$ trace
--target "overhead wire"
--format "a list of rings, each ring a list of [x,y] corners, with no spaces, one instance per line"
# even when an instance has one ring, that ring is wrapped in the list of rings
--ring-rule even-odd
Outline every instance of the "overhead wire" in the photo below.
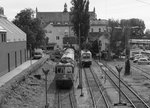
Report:
[[[148,2],[143,1],[139,0],[135,0],[137,1],[145,4],[150,5],[150,3]]]

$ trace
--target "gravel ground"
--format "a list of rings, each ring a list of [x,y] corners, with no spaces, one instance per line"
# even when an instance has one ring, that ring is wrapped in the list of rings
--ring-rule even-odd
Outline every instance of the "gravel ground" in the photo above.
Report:
[[[1,107],[0,108],[45,108],[45,76],[43,72],[42,73],[42,68],[50,70],[48,74],[48,98],[49,108],[54,108],[55,102],[54,104],[55,98],[55,89],[54,76],[53,68],[55,64],[54,62],[50,61],[49,61],[46,63],[40,68],[35,72],[32,73],[28,78],[23,81],[16,87],[15,87],[7,92],[9,95],[5,98],[3,103]],[[132,72],[132,74],[128,76],[124,76],[124,68],[121,73],[122,78],[127,82],[140,94],[148,101],[150,101],[149,98],[150,94],[150,90],[148,87],[144,86],[144,82],[136,79],[138,74],[134,72]],[[77,89],[76,87],[76,92],[75,92],[77,100],[78,107],[82,108],[83,107],[89,107],[89,94],[87,93],[86,86],[84,78],[83,77],[83,87],[84,97],[80,97],[80,89]],[[114,66],[118,65],[119,64],[123,66],[124,66],[124,62],[120,61],[121,62],[114,61],[113,62],[109,62],[109,65],[115,70],[116,70]],[[76,85],[78,85],[78,79],[75,80],[77,80]],[[84,75],[82,76],[84,77]]]
[[[125,65],[123,61],[117,62],[118,61],[114,62],[110,62],[108,63],[111,67],[112,68],[115,70],[116,70],[115,67],[115,66],[119,64],[119,65],[123,66],[123,68],[121,72],[121,76],[128,84],[129,85],[140,95],[148,102],[149,102],[149,106],[150,104],[150,80],[147,79],[143,77],[141,71],[137,71],[129,70],[131,71],[131,75],[125,76],[124,73],[124,65]],[[145,69],[145,70],[149,68],[149,66],[144,65],[139,67],[141,68]]]
[[[50,70],[48,74],[48,85],[52,86],[50,85],[52,84],[54,75],[53,68],[54,63],[50,61],[47,63],[46,63],[40,68],[35,72],[32,73],[28,78],[21,82],[20,83],[18,86],[8,91],[8,93],[9,95],[5,98],[3,103],[1,107],[2,108],[44,108],[45,104],[45,76],[43,72],[42,73],[42,68]],[[54,93],[51,92],[49,88],[48,90],[48,101],[51,103],[53,103],[54,97]],[[52,108],[52,105],[54,104],[50,104],[50,107]]]

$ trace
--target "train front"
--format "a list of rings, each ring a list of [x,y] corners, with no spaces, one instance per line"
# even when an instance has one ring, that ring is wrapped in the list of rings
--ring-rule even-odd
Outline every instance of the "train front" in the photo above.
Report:
[[[81,51],[81,62],[83,67],[89,66],[87,67],[91,66],[92,62],[92,55],[90,51]]]
[[[74,68],[73,64],[69,63],[65,64],[57,65],[57,67],[55,67],[55,74],[56,72],[55,76],[56,86],[57,88],[66,89],[72,88],[74,81],[73,83],[74,72]]]
[[[61,58],[60,62],[56,65],[55,70],[55,76],[56,84],[57,88],[65,88],[63,89],[71,88],[73,86],[74,80],[73,81],[74,77],[74,63],[75,65],[74,61],[75,63],[74,58],[74,50],[70,48],[66,50]]]

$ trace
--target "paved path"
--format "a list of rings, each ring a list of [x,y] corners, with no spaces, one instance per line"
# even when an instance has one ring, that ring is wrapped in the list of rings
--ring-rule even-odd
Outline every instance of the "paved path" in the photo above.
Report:
[[[33,61],[31,62],[32,61],[30,60],[27,61],[20,65],[16,68],[7,73],[0,77],[0,87],[10,80],[11,79],[17,75],[30,66],[31,66],[31,63],[34,64],[34,63],[38,61],[39,60],[32,60]]]

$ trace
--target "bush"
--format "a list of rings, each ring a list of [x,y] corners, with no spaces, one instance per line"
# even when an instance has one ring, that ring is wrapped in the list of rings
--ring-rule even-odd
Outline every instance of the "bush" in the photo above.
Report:
[[[125,63],[125,71],[124,75],[130,75],[130,60],[128,59]]]

